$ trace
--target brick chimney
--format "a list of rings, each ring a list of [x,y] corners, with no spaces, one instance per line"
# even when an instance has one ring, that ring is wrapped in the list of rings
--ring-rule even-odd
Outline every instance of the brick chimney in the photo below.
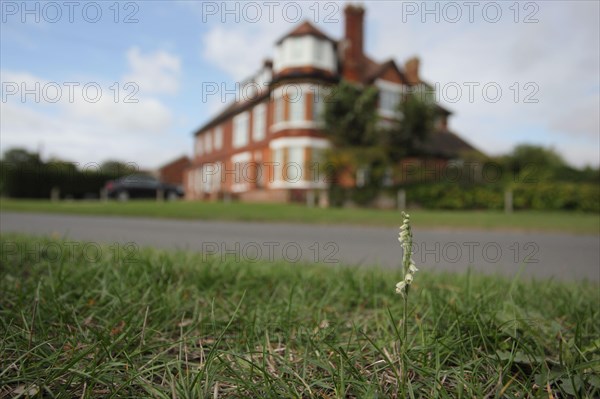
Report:
[[[405,66],[405,75],[407,79],[409,84],[416,84],[420,82],[419,69],[420,61],[418,57],[413,57],[406,61]]]
[[[363,42],[364,20],[364,10],[363,6],[348,4],[345,9],[345,42],[344,53],[343,76],[346,80],[360,82],[363,76],[364,63]]]

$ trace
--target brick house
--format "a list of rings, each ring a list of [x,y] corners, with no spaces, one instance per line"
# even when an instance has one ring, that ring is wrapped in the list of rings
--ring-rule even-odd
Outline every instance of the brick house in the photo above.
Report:
[[[187,169],[192,165],[191,160],[185,155],[171,161],[164,165],[159,168],[157,172],[158,178],[161,182],[167,183],[183,187],[184,183],[184,175]]]
[[[323,152],[331,146],[324,133],[320,115],[324,107],[324,98],[328,89],[343,79],[363,85],[374,85],[380,90],[379,111],[381,118],[392,117],[403,90],[430,87],[419,77],[419,60],[413,57],[401,68],[392,60],[377,62],[366,55],[363,49],[364,16],[365,10],[361,6],[349,5],[345,9],[345,36],[340,40],[332,39],[308,22],[303,23],[276,42],[273,60],[267,60],[257,74],[239,85],[239,94],[231,104],[195,132],[192,165],[185,173],[184,180],[187,199],[216,199],[232,197],[245,201],[269,201],[276,202],[303,201],[326,189],[327,184],[317,166]],[[439,107],[437,125],[440,137],[431,138],[430,149],[442,159],[455,159],[460,152],[473,149],[470,145],[448,130],[447,119],[451,112]]]

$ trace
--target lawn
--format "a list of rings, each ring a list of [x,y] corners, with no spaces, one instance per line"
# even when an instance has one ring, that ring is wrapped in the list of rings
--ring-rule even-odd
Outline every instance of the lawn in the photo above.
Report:
[[[302,205],[288,204],[260,204],[209,202],[177,202],[131,201],[127,203],[90,201],[72,201],[52,202],[44,200],[18,200],[0,199],[0,211],[42,212],[91,215],[115,215],[126,216],[208,220],[285,222],[327,224],[343,224],[381,226],[397,226],[400,217],[398,211],[369,209],[308,208]],[[571,212],[542,212],[522,211],[507,215],[502,212],[488,211],[435,211],[415,210],[410,212],[414,217],[416,227],[425,228],[468,228],[492,230],[549,231],[582,234],[600,234],[600,214],[591,214]]]
[[[35,394],[41,397],[277,398],[282,397],[367,398],[383,397],[440,398],[526,397],[555,398],[591,398],[600,396],[600,287],[595,283],[560,283],[553,281],[528,281],[476,275],[433,274],[423,270],[417,274],[409,297],[408,340],[401,342],[403,302],[393,289],[401,271],[277,263],[245,263],[197,254],[146,249],[133,253],[126,249],[15,235],[2,235],[0,259],[0,397]]]

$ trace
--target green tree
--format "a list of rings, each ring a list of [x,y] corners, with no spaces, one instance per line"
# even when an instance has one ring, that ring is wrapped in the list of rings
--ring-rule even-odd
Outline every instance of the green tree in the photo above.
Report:
[[[425,145],[430,136],[434,133],[435,129],[436,108],[433,102],[416,93],[407,93],[401,97],[398,107],[398,115],[384,131],[384,142],[388,152],[391,161],[396,164],[403,158],[407,156],[420,156],[427,155],[424,150]]]
[[[100,169],[103,174],[109,175],[117,177],[118,176],[122,176],[134,173],[138,171],[137,165],[133,163],[127,163],[119,161],[113,160],[107,160],[100,165]]]
[[[363,87],[342,81],[333,92],[326,104],[324,118],[326,131],[334,146],[327,158],[328,169],[334,191],[341,191],[336,185],[340,178],[350,175],[354,177],[357,185],[352,194],[354,201],[365,205],[380,192],[383,185],[391,182],[391,171],[404,157],[428,155],[425,152],[427,140],[434,133],[437,108],[432,98],[419,93],[407,93],[400,97],[396,118],[383,120],[379,117],[378,106],[379,91],[375,86]]]
[[[7,164],[14,167],[26,167],[33,168],[38,167],[43,164],[38,153],[30,152],[22,148],[15,148],[13,149],[7,150],[4,154],[2,159],[3,163]]]
[[[347,82],[342,81],[326,99],[324,118],[327,134],[335,146],[340,148],[372,146],[377,144],[378,137],[377,120],[378,122],[377,107],[378,92],[374,87],[362,88]]]
[[[547,180],[557,176],[559,170],[564,168],[566,164],[562,157],[553,149],[530,144],[520,144],[515,147],[512,152],[507,155],[502,159],[509,176],[515,177],[516,180],[522,182],[536,182],[542,180]]]
[[[353,178],[357,187],[350,190],[351,199],[360,204],[366,204],[377,195],[387,163],[386,153],[381,141],[377,110],[378,93],[376,88],[372,87],[363,88],[348,82],[342,81],[326,99],[324,116],[325,131],[334,148],[326,153],[325,171],[330,179],[330,195],[331,203],[335,205],[341,205],[346,197],[342,182],[346,178]]]

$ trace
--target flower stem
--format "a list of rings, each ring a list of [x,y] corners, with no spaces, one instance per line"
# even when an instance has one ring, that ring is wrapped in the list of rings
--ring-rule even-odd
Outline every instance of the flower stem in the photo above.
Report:
[[[407,315],[408,309],[408,296],[406,293],[404,296],[404,302],[403,323],[403,344],[404,348],[402,349],[406,350],[408,346],[407,342],[408,332],[408,323],[407,325],[408,319],[408,313]]]

